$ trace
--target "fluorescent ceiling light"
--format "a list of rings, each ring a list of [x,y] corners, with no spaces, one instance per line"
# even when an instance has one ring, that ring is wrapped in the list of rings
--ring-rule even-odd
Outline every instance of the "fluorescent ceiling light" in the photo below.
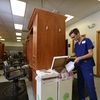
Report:
[[[16,30],[17,29],[22,30],[23,25],[21,24],[14,24]]]
[[[17,40],[19,42],[22,40]]]
[[[6,40],[2,38],[1,40],[0,38],[0,40],[4,41]]]
[[[10,0],[12,11],[13,15],[23,16],[21,17],[23,17],[25,13],[26,3],[21,1],[15,0]]]
[[[16,36],[21,36],[23,34],[21,33],[16,32]]]
[[[65,16],[68,18],[64,21],[66,22],[72,19],[73,18],[75,17],[67,14]]]
[[[16,37],[17,39],[21,39],[21,37]]]

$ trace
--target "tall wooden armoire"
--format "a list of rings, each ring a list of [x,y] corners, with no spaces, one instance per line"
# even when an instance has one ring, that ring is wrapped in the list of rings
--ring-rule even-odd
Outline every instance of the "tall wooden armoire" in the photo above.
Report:
[[[29,22],[28,29],[30,33],[29,33],[31,37],[29,37],[29,41],[31,42],[29,45],[29,50],[30,54],[29,61],[29,65],[32,71],[32,86],[34,95],[36,98],[36,79],[35,81],[36,74],[36,70],[47,69],[49,69],[51,66],[52,61],[54,56],[62,56],[66,55],[66,51],[65,30],[65,21],[66,17],[62,15],[61,15],[46,11],[35,8],[33,12]]]

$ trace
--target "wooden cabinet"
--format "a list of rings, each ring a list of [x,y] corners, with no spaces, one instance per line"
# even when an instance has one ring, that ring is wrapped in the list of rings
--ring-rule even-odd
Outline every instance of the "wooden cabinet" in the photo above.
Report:
[[[31,45],[28,46],[31,46],[31,49],[29,50],[31,58],[29,62],[31,66],[32,70],[32,84],[34,95],[35,97],[36,93],[36,79],[35,81],[36,74],[36,70],[47,69],[49,69],[51,66],[52,61],[54,56],[62,56],[66,55],[66,48],[65,44],[66,46],[65,35],[65,21],[66,17],[61,15],[46,11],[38,9],[35,8],[29,22],[28,28],[30,33],[28,34],[32,34],[31,37],[33,37],[28,39],[32,39],[28,41],[31,41]]]

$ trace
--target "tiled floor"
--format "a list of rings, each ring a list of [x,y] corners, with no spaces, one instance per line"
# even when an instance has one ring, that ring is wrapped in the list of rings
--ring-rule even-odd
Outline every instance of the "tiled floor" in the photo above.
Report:
[[[25,78],[27,88],[28,96],[29,96],[29,100],[35,100],[33,95],[32,88],[32,83],[27,79],[29,78]],[[95,77],[95,84],[98,98],[98,100],[100,100],[100,77]],[[7,81],[3,75],[0,76],[0,82],[3,82],[8,81],[8,79]],[[0,71],[0,75],[1,74],[3,73],[1,69]],[[89,100],[88,96],[86,99],[87,100]]]

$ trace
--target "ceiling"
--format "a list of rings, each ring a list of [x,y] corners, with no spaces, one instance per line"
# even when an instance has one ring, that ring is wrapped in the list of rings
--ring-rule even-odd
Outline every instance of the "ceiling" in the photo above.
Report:
[[[55,10],[57,14],[58,13],[62,15],[69,14],[75,16],[72,20],[68,21],[66,25],[68,26],[88,16],[100,10],[100,2],[97,0],[19,0],[22,1],[26,2],[26,7],[25,16],[23,17],[16,16],[12,15],[11,7],[10,4],[10,0],[0,0],[0,36],[5,39],[5,42],[17,42],[16,39],[15,31],[16,32],[22,32],[22,41],[20,42],[24,42],[25,41],[28,34],[28,30],[27,29],[29,21],[29,20],[34,9],[35,8],[37,8],[49,11],[51,12]],[[23,29],[22,31],[16,30],[14,28],[14,23],[21,24],[23,24]]]

